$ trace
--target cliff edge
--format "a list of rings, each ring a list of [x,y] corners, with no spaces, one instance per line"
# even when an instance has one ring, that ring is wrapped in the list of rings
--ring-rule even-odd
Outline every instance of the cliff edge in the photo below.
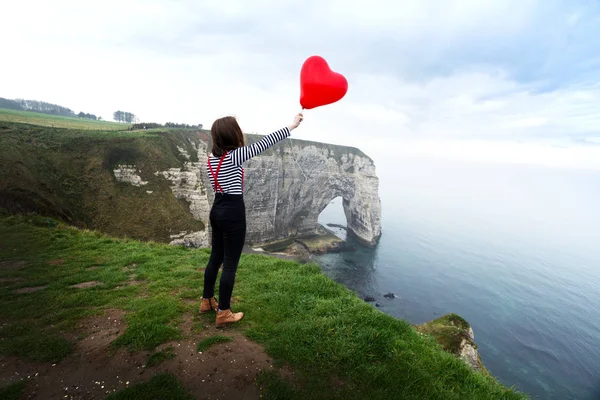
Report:
[[[451,313],[424,324],[415,326],[415,328],[419,333],[430,335],[438,342],[443,349],[459,358],[476,371],[487,373],[477,350],[477,346],[474,341],[474,333],[472,328],[468,322],[457,314]]]

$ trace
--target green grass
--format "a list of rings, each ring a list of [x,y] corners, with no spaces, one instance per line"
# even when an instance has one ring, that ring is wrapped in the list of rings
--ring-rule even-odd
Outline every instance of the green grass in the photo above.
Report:
[[[131,126],[129,124],[107,121],[100,121],[52,115],[34,112],[5,109],[0,109],[0,121],[10,122],[25,123],[50,127],[62,128],[96,130],[118,130],[116,131],[126,130]]]
[[[175,357],[174,348],[170,346],[160,351],[155,352],[150,355],[145,366],[146,368],[150,368],[160,364],[163,361],[172,359]]]
[[[106,397],[106,400],[148,400],[152,399],[171,400],[194,400],[194,396],[180,384],[174,376],[170,374],[160,374],[153,377],[147,382],[138,384],[110,395]]]
[[[228,329],[242,330],[252,339],[262,344],[273,359],[276,367],[287,366],[295,372],[293,382],[276,374],[262,374],[260,382],[265,398],[278,399],[491,399],[526,399],[523,395],[504,387],[490,377],[473,371],[428,336],[422,336],[406,322],[387,315],[360,300],[355,294],[325,276],[317,264],[301,264],[260,255],[242,255],[236,281],[234,311],[245,311],[245,319]],[[38,359],[61,359],[67,351],[60,345],[52,346],[41,356],[35,351],[22,353],[21,347],[35,346],[34,339],[43,333],[57,339],[82,317],[98,313],[107,308],[118,308],[127,311],[127,328],[114,344],[134,350],[152,349],[160,344],[180,337],[179,325],[185,313],[197,313],[197,305],[184,300],[197,296],[198,301],[203,280],[202,271],[209,255],[209,249],[193,250],[159,244],[116,239],[90,231],[81,231],[62,225],[51,227],[45,218],[27,217],[0,217],[0,260],[20,260],[28,262],[23,269],[0,269],[0,278],[17,278],[21,281],[0,284],[0,320],[8,322],[0,333],[0,352]],[[17,332],[22,332],[26,325],[35,335],[19,344],[9,339]],[[102,286],[79,290],[69,288],[71,284],[93,280],[104,282]],[[47,289],[33,293],[15,295],[12,290],[20,287],[48,285]],[[212,324],[214,316],[193,316]],[[131,278],[143,283],[136,286],[126,286]],[[88,270],[91,265],[102,268]]]
[[[208,349],[212,346],[216,344],[221,343],[231,342],[232,338],[227,336],[219,335],[215,335],[205,339],[198,343],[197,347],[197,351],[200,352],[206,351]]]
[[[38,326],[32,326],[28,323],[23,322],[9,325],[0,329],[0,335],[3,339],[0,343],[0,353],[15,355],[39,361],[59,361],[71,353],[73,346],[71,342],[59,336],[57,331],[46,331]]]
[[[0,400],[19,400],[24,392],[26,387],[26,381],[20,381],[22,382],[15,383],[3,388],[0,388]]]
[[[181,334],[177,326],[184,312],[192,310],[192,306],[186,306],[180,295],[198,288],[201,273],[198,268],[206,263],[208,255],[205,251],[193,252],[184,248],[163,246],[156,243],[142,243],[129,240],[118,240],[93,232],[84,232],[62,225],[52,228],[47,227],[46,218],[36,217],[3,217],[0,224],[0,235],[3,239],[0,255],[0,260],[20,259],[28,262],[24,269],[0,269],[0,277],[20,279],[0,285],[0,320],[11,321],[0,330],[0,352],[42,361],[63,359],[71,350],[73,344],[61,338],[61,332],[72,329],[81,317],[98,314],[107,308],[119,308],[127,311],[127,330],[115,341],[114,346],[124,346],[131,350],[150,349],[166,341],[179,338]],[[48,285],[47,289],[32,293],[14,294],[15,288]],[[86,289],[74,289],[70,285],[99,280],[103,285]],[[137,285],[129,285],[130,281],[142,282]],[[57,260],[62,260],[62,265],[55,265]],[[88,270],[92,266],[100,268]]]
[[[180,300],[172,297],[166,294],[173,288],[166,282],[159,285],[157,282],[154,287],[160,293],[148,298],[143,298],[132,300],[129,308],[135,312],[128,315],[127,319],[128,327],[125,333],[114,342],[114,346],[126,346],[130,351],[143,350],[151,350],[157,346],[167,341],[179,339],[181,336],[180,330],[171,322],[176,321],[183,311],[183,306]]]

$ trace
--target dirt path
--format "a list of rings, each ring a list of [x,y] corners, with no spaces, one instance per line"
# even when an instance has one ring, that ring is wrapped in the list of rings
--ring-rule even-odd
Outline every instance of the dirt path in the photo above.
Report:
[[[111,354],[109,344],[125,331],[124,312],[117,310],[107,310],[103,315],[81,321],[77,335],[88,335],[77,343],[73,354],[57,364],[24,361],[15,357],[0,356],[0,387],[25,379],[29,380],[24,399],[103,399],[108,394],[147,380],[158,373],[167,372],[173,373],[181,383],[191,391],[197,399],[244,400],[259,399],[259,392],[254,382],[259,372],[273,368],[269,357],[259,345],[249,340],[242,334],[229,329],[217,329],[212,325],[205,325],[199,333],[192,333],[192,316],[187,314],[181,326],[184,340],[162,344],[156,351],[172,347],[176,357],[164,361],[155,367],[145,368],[150,352],[144,351],[132,353],[122,348]],[[217,344],[202,353],[197,352],[197,342],[217,334],[232,337],[232,342]]]

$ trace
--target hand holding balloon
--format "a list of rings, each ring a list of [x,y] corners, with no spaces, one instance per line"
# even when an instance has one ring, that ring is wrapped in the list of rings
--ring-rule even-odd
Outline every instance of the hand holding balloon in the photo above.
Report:
[[[294,121],[292,124],[288,126],[289,130],[291,131],[298,127],[302,121],[303,119],[303,114],[301,113],[299,113],[295,116]]]

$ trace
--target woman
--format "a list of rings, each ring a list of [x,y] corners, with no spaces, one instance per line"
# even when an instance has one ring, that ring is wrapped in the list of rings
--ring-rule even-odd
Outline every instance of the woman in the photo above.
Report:
[[[246,218],[243,191],[244,170],[241,164],[282,140],[290,136],[292,130],[298,127],[304,116],[300,113],[295,116],[293,123],[264,137],[260,141],[245,147],[245,138],[235,118],[230,116],[216,120],[211,127],[212,149],[208,157],[207,171],[214,193],[214,200],[210,215],[210,222],[212,229],[212,250],[204,275],[204,286],[200,309],[201,313],[217,310],[216,325],[221,326],[239,321],[243,318],[243,312],[233,313],[230,307],[230,301],[234,285],[236,273],[246,234]],[[219,287],[220,300],[218,304],[214,296],[214,288],[218,271],[222,263],[223,269]]]

